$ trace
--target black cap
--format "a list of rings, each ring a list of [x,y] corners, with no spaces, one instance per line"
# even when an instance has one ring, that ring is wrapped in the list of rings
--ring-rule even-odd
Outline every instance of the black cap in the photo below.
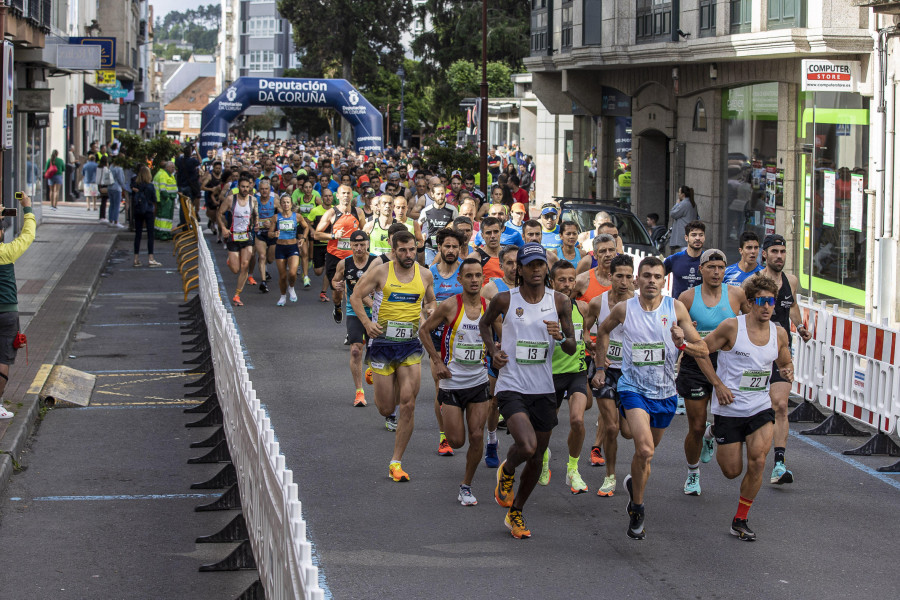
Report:
[[[350,242],[368,241],[369,237],[364,231],[360,230],[355,230],[350,236]]]
[[[784,237],[779,234],[770,234],[765,237],[762,248],[766,250],[773,246],[786,246],[786,242]]]

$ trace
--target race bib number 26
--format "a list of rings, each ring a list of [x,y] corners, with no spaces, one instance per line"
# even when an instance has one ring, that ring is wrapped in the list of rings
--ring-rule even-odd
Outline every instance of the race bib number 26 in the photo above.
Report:
[[[395,341],[408,341],[413,339],[417,334],[416,328],[413,322],[388,321],[384,337],[386,340]]]

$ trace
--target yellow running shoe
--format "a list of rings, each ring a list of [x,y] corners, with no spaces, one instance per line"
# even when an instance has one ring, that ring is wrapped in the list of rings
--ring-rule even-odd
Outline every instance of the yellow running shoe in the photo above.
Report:
[[[512,536],[517,539],[526,539],[531,537],[531,532],[527,528],[521,510],[510,509],[505,518],[505,524],[510,531]]]
[[[507,508],[511,507],[514,499],[514,493],[513,488],[515,479],[515,475],[507,475],[503,470],[506,461],[502,462],[497,471],[497,484],[495,488],[495,499],[498,505]]]
[[[392,462],[389,466],[389,476],[393,481],[398,482],[408,482],[410,479],[409,475],[401,468],[401,462]]]

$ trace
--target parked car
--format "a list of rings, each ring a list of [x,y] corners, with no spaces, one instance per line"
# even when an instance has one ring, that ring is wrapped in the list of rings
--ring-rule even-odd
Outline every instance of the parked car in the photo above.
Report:
[[[571,221],[577,223],[581,231],[588,231],[594,229],[594,221],[598,212],[606,212],[618,229],[621,238],[626,249],[638,250],[650,255],[661,256],[660,252],[651,241],[649,235],[640,220],[631,212],[614,204],[608,204],[600,200],[578,198],[556,197],[561,207],[561,221]]]

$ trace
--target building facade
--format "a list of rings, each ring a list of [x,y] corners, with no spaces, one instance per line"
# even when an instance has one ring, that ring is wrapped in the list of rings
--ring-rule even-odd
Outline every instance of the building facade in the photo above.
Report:
[[[871,309],[873,242],[866,233],[871,224],[872,194],[851,194],[851,185],[870,189],[871,100],[873,93],[873,18],[870,10],[851,4],[852,0],[683,0],[679,3],[638,0],[532,0],[531,56],[525,62],[533,76],[533,91],[552,114],[573,116],[567,143],[578,158],[596,148],[598,156],[597,197],[611,200],[616,194],[614,167],[630,150],[632,174],[631,207],[641,217],[651,212],[668,216],[680,185],[693,187],[700,216],[707,225],[707,246],[721,248],[735,261],[740,232],[781,233],[791,240],[789,268],[798,275],[805,290],[811,285],[816,297]],[[855,93],[801,91],[802,59],[850,60],[857,68]],[[567,186],[574,196],[587,196],[582,161],[575,159]]]
[[[221,55],[223,59],[219,84],[221,90],[239,77],[245,76],[258,77],[281,77],[285,69],[298,67],[296,50],[293,44],[291,23],[280,15],[275,0],[222,0],[222,26],[219,39]]]

